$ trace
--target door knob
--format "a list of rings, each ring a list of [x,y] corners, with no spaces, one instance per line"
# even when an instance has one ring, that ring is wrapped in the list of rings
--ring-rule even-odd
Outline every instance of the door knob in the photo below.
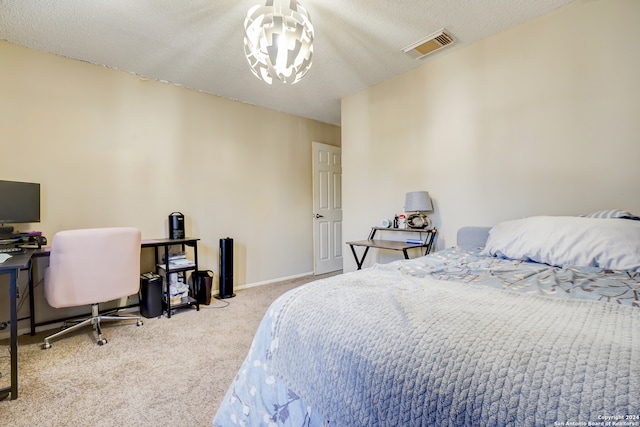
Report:
[[[314,216],[316,219],[324,217],[325,216],[316,213]]]

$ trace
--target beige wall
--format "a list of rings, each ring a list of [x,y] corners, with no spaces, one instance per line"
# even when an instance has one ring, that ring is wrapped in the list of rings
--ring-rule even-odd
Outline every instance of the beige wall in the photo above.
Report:
[[[0,42],[0,91],[1,179],[41,182],[42,192],[42,222],[31,227],[50,237],[59,230],[72,228],[128,225],[140,227],[144,238],[167,237],[167,216],[175,210],[186,215],[186,234],[202,239],[199,246],[200,268],[216,271],[215,283],[217,288],[219,238],[232,237],[235,245],[234,286],[239,287],[313,272],[311,141],[340,146],[340,127],[272,111],[156,81],[147,81],[133,75]]]
[[[405,192],[428,189],[436,206],[431,217],[439,232],[438,248],[454,246],[456,229],[465,225],[494,225],[497,221],[539,214],[570,215],[617,207],[640,214],[640,79],[638,75],[640,68],[640,2],[635,0],[580,0],[575,3],[469,47],[451,53],[403,75],[342,99],[344,231],[345,241],[365,238],[371,226],[403,209]],[[367,261],[386,260],[397,256],[372,250]],[[356,267],[351,257],[345,257],[345,272]]]

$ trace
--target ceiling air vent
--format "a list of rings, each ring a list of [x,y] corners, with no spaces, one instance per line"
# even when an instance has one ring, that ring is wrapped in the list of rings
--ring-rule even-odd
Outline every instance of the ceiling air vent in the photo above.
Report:
[[[453,37],[443,29],[442,29],[402,49],[403,52],[406,53],[416,59],[422,58],[453,43],[454,41]]]

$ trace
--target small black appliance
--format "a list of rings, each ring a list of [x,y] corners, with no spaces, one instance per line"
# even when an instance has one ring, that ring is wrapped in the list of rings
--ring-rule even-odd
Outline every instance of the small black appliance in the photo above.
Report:
[[[169,239],[182,239],[185,237],[184,216],[181,212],[173,212],[168,216],[169,232]]]

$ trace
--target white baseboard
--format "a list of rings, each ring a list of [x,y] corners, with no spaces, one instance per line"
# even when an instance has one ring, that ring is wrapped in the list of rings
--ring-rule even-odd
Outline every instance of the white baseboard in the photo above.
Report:
[[[237,290],[242,289],[271,284],[279,282],[286,281],[308,276],[313,275],[313,272],[300,273],[302,274],[295,275],[264,281],[250,283],[233,288]],[[217,291],[216,295],[219,293]]]

